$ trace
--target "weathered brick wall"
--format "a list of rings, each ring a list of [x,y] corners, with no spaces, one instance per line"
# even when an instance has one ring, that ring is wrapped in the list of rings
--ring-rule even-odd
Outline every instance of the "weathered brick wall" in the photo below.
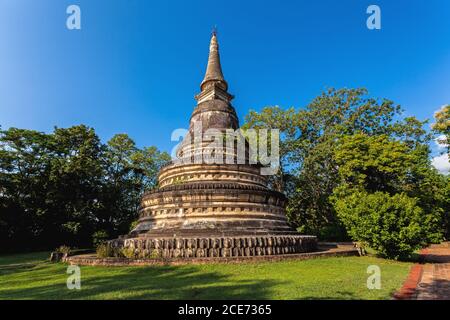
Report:
[[[108,243],[115,248],[124,248],[134,252],[136,258],[148,258],[152,257],[171,258],[199,258],[208,257],[217,258],[254,256],[277,255],[300,253],[314,251],[317,247],[317,238],[312,236],[264,236],[260,237],[234,237],[212,238],[169,238],[161,239],[144,237],[140,238],[122,239],[113,240]]]

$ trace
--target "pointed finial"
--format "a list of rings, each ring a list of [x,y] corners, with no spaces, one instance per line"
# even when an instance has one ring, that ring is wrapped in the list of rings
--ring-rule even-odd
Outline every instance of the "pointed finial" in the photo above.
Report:
[[[227,84],[224,78],[221,67],[218,41],[216,36],[217,32],[217,27],[215,26],[212,31],[211,41],[210,42],[210,46],[208,62],[206,72],[204,79],[201,84],[201,90],[203,91],[205,84],[209,82],[213,82],[220,83],[224,88],[224,90],[227,90]]]
[[[217,27],[213,26],[209,49],[209,53],[208,62],[206,70],[205,76],[200,86],[201,92],[197,95],[195,97],[199,104],[209,100],[220,100],[224,101],[228,104],[233,98],[233,96],[227,92],[228,88],[228,85],[224,78],[222,71],[220,60],[219,47],[217,36]]]

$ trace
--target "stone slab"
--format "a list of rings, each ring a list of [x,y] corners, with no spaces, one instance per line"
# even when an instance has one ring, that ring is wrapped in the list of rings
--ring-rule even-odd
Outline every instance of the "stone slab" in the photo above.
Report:
[[[263,256],[234,257],[216,258],[183,258],[161,259],[137,259],[115,258],[99,258],[94,254],[89,254],[69,257],[64,260],[64,262],[74,265],[107,266],[140,266],[163,265],[175,265],[198,264],[224,263],[228,264],[235,263],[253,263],[292,260],[302,260],[326,257],[349,256],[358,256],[359,254],[357,249],[351,245],[339,245],[334,247],[329,246],[323,247],[319,246],[318,251],[305,253]]]

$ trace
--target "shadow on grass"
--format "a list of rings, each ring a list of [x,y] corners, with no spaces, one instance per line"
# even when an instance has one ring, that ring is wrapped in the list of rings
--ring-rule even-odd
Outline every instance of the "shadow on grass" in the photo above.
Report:
[[[31,262],[29,263],[12,264],[8,265],[0,265],[0,275],[4,275],[8,274],[15,273],[23,271],[27,271],[31,270],[37,266],[39,264],[37,263],[33,263]]]
[[[414,252],[408,255],[409,256],[404,256],[397,259],[393,259],[381,254],[374,250],[369,248],[369,250],[367,250],[366,255],[370,257],[380,258],[380,259],[396,261],[402,262],[419,263],[423,263],[423,258],[420,253]]]
[[[271,295],[271,288],[280,283],[272,280],[246,280],[237,282],[226,275],[215,272],[206,272],[195,266],[186,266],[182,267],[172,266],[153,266],[146,267],[119,269],[91,268],[86,273],[81,268],[81,290],[68,290],[66,286],[66,277],[51,280],[51,276],[39,277],[38,285],[33,284],[22,288],[2,288],[1,297],[9,299],[133,299],[152,299],[157,300],[174,299],[268,299]],[[19,269],[19,273],[28,271]]]
[[[47,260],[50,256],[50,252],[36,252],[32,253],[25,253],[9,255],[0,255],[0,267],[9,266],[18,264],[31,263],[38,263]]]

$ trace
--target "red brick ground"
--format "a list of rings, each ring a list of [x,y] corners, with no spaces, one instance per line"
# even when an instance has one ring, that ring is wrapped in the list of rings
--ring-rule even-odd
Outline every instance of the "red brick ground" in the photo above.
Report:
[[[423,270],[422,265],[417,264],[412,267],[408,276],[402,287],[394,296],[395,299],[400,300],[407,300],[411,299],[415,296],[416,292],[416,289],[421,279]]]
[[[421,265],[418,264],[413,266],[408,277],[400,291],[395,296],[396,299],[436,300],[450,300],[450,243],[448,242],[440,245],[433,245],[428,248],[421,251],[421,256],[423,257],[425,264]]]

